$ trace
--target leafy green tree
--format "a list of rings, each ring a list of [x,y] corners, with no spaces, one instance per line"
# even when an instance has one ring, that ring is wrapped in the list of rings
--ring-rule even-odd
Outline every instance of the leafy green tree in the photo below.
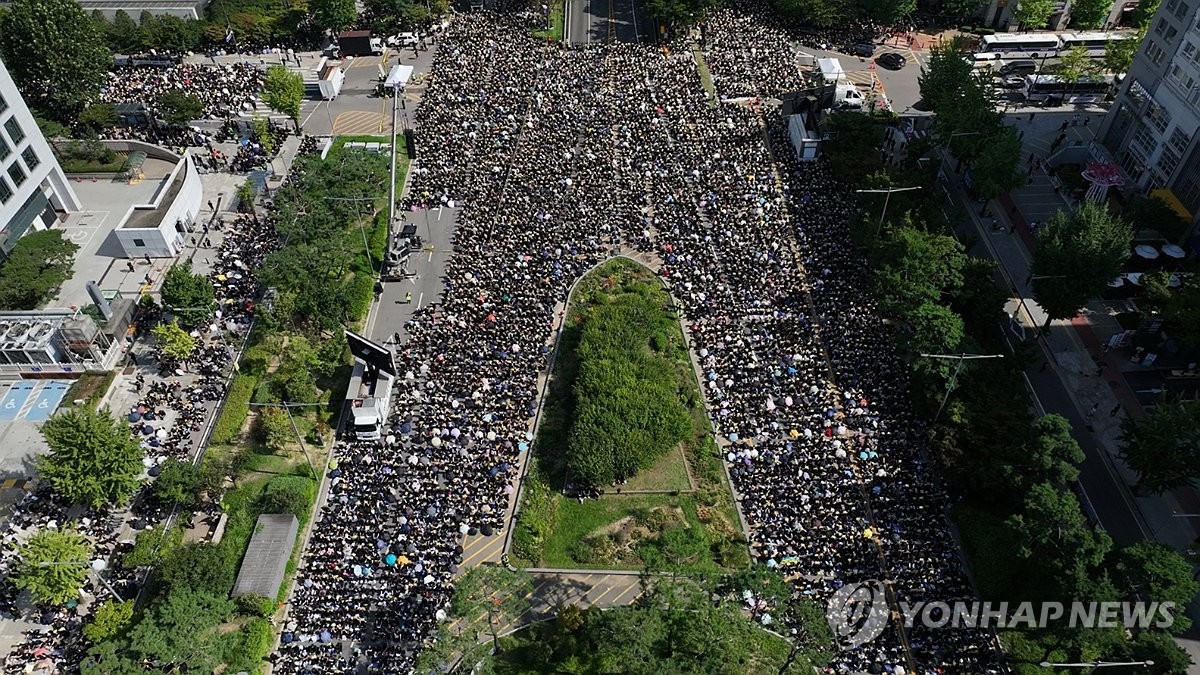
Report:
[[[80,664],[81,675],[142,675],[146,672],[144,665],[126,653],[125,640],[114,639],[100,642],[89,649],[86,656]]]
[[[145,615],[130,631],[127,639],[129,653],[140,660],[155,662],[158,668],[166,672],[210,672],[222,662],[221,635],[218,626],[234,613],[234,603],[222,597],[184,587],[172,587],[163,600],[150,604]]]
[[[156,103],[157,111],[163,120],[169,124],[184,125],[203,116],[204,112],[203,103],[195,96],[179,90],[169,90],[160,95]]]
[[[93,643],[98,643],[121,636],[132,625],[134,610],[134,602],[132,600],[123,602],[111,601],[106,602],[98,608],[90,621],[83,628],[83,632],[86,638]]]
[[[1124,263],[1129,258],[1133,232],[1127,223],[1110,213],[1104,206],[1085,200],[1074,214],[1058,212],[1040,228],[1030,270],[1033,276],[1033,292],[1038,303],[1047,314],[1046,328],[1053,319],[1070,319],[1091,298],[1099,294],[1114,277],[1118,276]]]
[[[78,116],[78,121],[82,124],[94,130],[98,131],[106,129],[116,125],[118,118],[116,108],[112,103],[94,103],[86,107]]]
[[[288,116],[295,124],[298,132],[301,106],[305,93],[305,87],[302,76],[289,70],[283,66],[271,66],[266,72],[261,93],[262,100],[273,110]]]
[[[71,134],[69,129],[57,121],[48,119],[41,115],[35,111],[34,114],[35,121],[44,136],[49,140],[64,138],[69,138]]]
[[[962,272],[967,260],[962,244],[948,235],[933,233],[912,227],[901,227],[890,232],[871,253],[874,272],[874,287],[884,307],[890,311],[902,314],[923,301],[937,301],[945,294],[953,294],[963,283]]]
[[[451,603],[451,608],[455,616],[471,621],[483,615],[486,619],[486,628],[482,629],[490,635],[494,653],[500,653],[499,630],[509,621],[515,621],[530,610],[528,596],[532,594],[533,586],[531,578],[526,572],[493,565],[483,565],[474,568],[459,578]]]
[[[883,140],[884,129],[869,116],[858,113],[835,113],[824,119],[825,128],[832,136],[831,141],[824,143],[822,153],[826,158],[833,173],[838,179],[858,184],[862,182],[863,177],[875,173],[882,166],[877,148]]]
[[[1059,414],[1048,414],[1035,421],[1031,442],[1023,447],[1023,452],[1012,458],[1011,468],[1019,477],[1014,483],[1017,487],[1044,483],[1062,488],[1074,482],[1079,476],[1078,466],[1086,457],[1071,433],[1071,423]]]
[[[1141,0],[1130,13],[1130,24],[1143,32],[1149,27],[1161,3],[1161,0]],[[1137,40],[1139,46],[1141,40]]]
[[[144,51],[147,41],[147,36],[138,24],[125,10],[121,9],[116,12],[111,23],[108,27],[107,36],[107,42],[113,52],[121,54],[136,54]]]
[[[51,452],[34,460],[40,475],[59,494],[75,503],[97,508],[110,504],[123,504],[140,485],[143,453],[124,424],[107,413],[84,406],[61,410],[42,425],[41,431]]]
[[[918,305],[906,314],[905,318],[909,324],[910,331],[904,340],[907,351],[914,353],[945,352],[955,350],[963,340],[965,332],[962,318],[947,306],[930,301],[926,301]]]
[[[1164,200],[1155,196],[1147,196],[1135,195],[1128,201],[1122,213],[1132,224],[1136,230],[1155,230],[1170,241],[1177,242],[1187,230],[1189,223]],[[1132,42],[1130,39],[1121,42]]]
[[[1164,320],[1166,329],[1170,335],[1186,345],[1200,345],[1200,279],[1194,274],[1184,276],[1178,288],[1170,288],[1170,273],[1164,271],[1157,274],[1148,274],[1143,277],[1148,302]]]
[[[1103,59],[1104,70],[1111,73],[1118,74],[1127,73],[1137,52],[1144,39],[1145,31],[1141,30],[1137,39],[1121,40],[1111,40],[1106,44]]]
[[[1159,494],[1184,486],[1195,486],[1200,472],[1200,400],[1188,400],[1163,397],[1150,413],[1140,418],[1127,417],[1122,423],[1120,456],[1139,476],[1137,488]]]
[[[197,339],[179,326],[175,320],[168,323],[159,323],[151,331],[160,349],[164,355],[182,362],[187,360],[193,352],[197,344]]]
[[[1143,672],[1153,675],[1173,675],[1190,672],[1193,662],[1189,654],[1177,644],[1168,631],[1144,630],[1139,632],[1129,644],[1129,658],[1133,660],[1151,662],[1155,665],[1145,667]]]
[[[1019,166],[1022,158],[1022,147],[1015,128],[1007,126],[1000,126],[991,134],[983,138],[981,150],[971,164],[974,187],[981,198],[989,200],[1008,193],[1026,183],[1026,179]]]
[[[1056,588],[1058,597],[1079,597],[1080,590],[1088,586],[1092,571],[1102,562],[1112,546],[1112,541],[1106,533],[1092,529],[1084,517],[1079,503],[1073,493],[1046,483],[1040,483],[1031,487],[1026,493],[1021,511],[1006,520],[1006,524],[1017,536],[1019,543],[1018,557],[1024,561],[1028,572],[1037,578],[1046,580]]]
[[[942,14],[953,24],[959,22],[964,21],[974,16],[985,3],[978,0],[943,0],[940,6]]]
[[[7,11],[0,15],[0,34],[22,38],[0,41],[0,55],[29,105],[52,113],[63,120],[69,119],[97,96],[107,81],[107,72],[112,62],[112,57],[98,28],[77,2],[70,0],[14,0]]]
[[[0,266],[0,308],[7,310],[33,310],[55,294],[57,290],[73,273],[74,256],[79,246],[63,238],[62,230],[51,229],[28,233],[16,242],[5,261]]]
[[[1025,30],[1040,30],[1045,28],[1051,16],[1055,10],[1054,0],[1019,0],[1017,7],[1013,13],[1014,18],[1020,23]]]
[[[1178,635],[1187,632],[1192,623],[1185,610],[1200,589],[1200,583],[1194,579],[1191,564],[1173,549],[1157,542],[1145,541],[1122,549],[1118,553],[1117,570],[1128,583],[1133,593],[1152,602],[1173,602],[1176,610],[1170,631]]]
[[[946,109],[956,104],[961,95],[962,83],[972,77],[974,68],[971,62],[963,57],[969,55],[969,50],[966,40],[960,35],[950,40],[930,47],[927,65],[923,66],[918,78],[919,90],[923,100],[933,110]]]
[[[84,537],[74,530],[59,530],[43,529],[30,536],[18,549],[18,561],[11,579],[18,588],[28,590],[36,603],[59,605],[76,598],[88,574],[92,547]]]
[[[285,513],[290,513],[300,518],[305,517],[310,510],[316,497],[316,483],[311,479],[301,476],[276,476],[264,487],[263,502],[272,512]]]
[[[917,0],[867,0],[863,3],[866,14],[881,24],[894,25],[912,14],[917,8]]]
[[[258,421],[259,430],[264,444],[273,452],[281,453],[296,440],[294,431],[286,411],[277,407],[262,407],[259,412]]]
[[[232,561],[229,549],[203,542],[191,542],[176,546],[164,556],[156,568],[156,577],[172,591],[179,590],[204,593],[223,598],[228,595],[234,583],[240,551],[233,555]]]
[[[182,54],[196,49],[200,42],[200,23],[190,20],[185,20],[177,16],[164,14],[157,17],[147,28],[150,43],[159,51],[177,54]]]
[[[669,25],[689,25],[694,23],[702,17],[705,11],[715,5],[715,0],[646,0],[645,7],[647,14]]]
[[[1005,162],[1011,154],[1011,142],[1001,136],[1005,133],[1001,118],[996,111],[994,90],[989,75],[975,72],[971,64],[966,42],[960,37],[931,49],[929,62],[918,78],[922,98],[936,115],[933,136],[937,144],[948,148],[955,157],[969,161],[986,152],[988,156],[982,165],[985,173],[998,174],[1002,184],[1008,177]],[[990,139],[1003,145],[1000,149],[989,151],[988,144],[980,139]]]
[[[197,496],[197,487],[199,480],[199,469],[191,463],[170,458],[160,466],[160,473],[153,483],[153,496],[165,502],[183,506],[195,503]]]
[[[856,10],[855,4],[846,0],[773,0],[775,6],[783,13],[793,17],[802,24],[810,25],[820,28],[830,28],[842,23],[854,17]]]
[[[353,0],[309,0],[308,9],[314,23],[318,27],[331,33],[337,33],[354,24],[357,18],[357,11]]]
[[[1070,5],[1070,27],[1085,30],[1095,30],[1101,28],[1106,20],[1112,4],[1104,0],[1073,0]]]
[[[1096,75],[1100,73],[1100,66],[1091,56],[1087,48],[1082,46],[1075,46],[1059,56],[1059,61],[1055,68],[1056,75],[1065,82],[1073,84]]]
[[[169,269],[163,279],[162,296],[164,308],[177,318],[185,328],[195,328],[204,324],[212,314],[215,298],[212,283],[203,275],[193,274],[190,261],[174,265]]]

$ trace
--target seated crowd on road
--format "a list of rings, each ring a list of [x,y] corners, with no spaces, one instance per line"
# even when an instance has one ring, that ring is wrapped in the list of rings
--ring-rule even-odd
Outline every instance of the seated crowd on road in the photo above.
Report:
[[[865,287],[860,257],[849,242],[845,224],[856,210],[821,165],[792,162],[783,120],[773,111],[735,104],[710,108],[690,53],[682,49],[666,54],[647,45],[596,45],[565,49],[533,39],[521,21],[479,13],[458,19],[439,43],[433,81],[417,114],[418,159],[405,209],[415,222],[428,207],[461,207],[441,301],[416,311],[394,353],[399,375],[390,427],[380,441],[340,441],[326,504],[317,517],[274,665],[278,673],[404,672],[445,614],[467,532],[499,535],[537,406],[537,374],[548,366],[555,325],[572,282],[616,250],[652,255],[684,309],[714,420],[759,561],[789,574],[797,592],[822,602],[845,583],[889,579],[900,601],[964,599],[971,596],[942,513],[942,490],[919,452],[920,424],[908,408],[905,374]],[[995,668],[993,645],[986,633],[910,631],[904,636],[892,625],[879,639],[838,655],[830,670],[983,673]],[[715,80],[733,83],[745,79],[738,43],[710,20]],[[753,76],[751,92],[791,87],[796,74],[780,60]]]

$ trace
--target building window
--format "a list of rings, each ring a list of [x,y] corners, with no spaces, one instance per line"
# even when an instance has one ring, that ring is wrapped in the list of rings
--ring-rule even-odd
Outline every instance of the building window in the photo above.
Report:
[[[1181,156],[1168,147],[1164,147],[1162,152],[1158,161],[1158,169],[1168,178],[1173,174],[1180,161]]]
[[[1126,173],[1137,178],[1145,169],[1145,156],[1141,154],[1136,145],[1130,145],[1127,149],[1120,163]]]
[[[1145,41],[1146,47],[1146,54],[1155,65],[1161,65],[1162,62],[1165,55],[1163,50],[1153,41],[1148,39]]]
[[[18,162],[14,161],[8,168],[7,172],[14,185],[18,187],[26,180],[27,175]]]
[[[14,193],[6,181],[0,178],[0,204],[7,203],[12,197]]]
[[[1169,141],[1171,146],[1181,153],[1185,152],[1189,142],[1189,136],[1178,127],[1173,130]]]
[[[1195,84],[1194,78],[1187,73],[1181,65],[1173,65],[1169,73],[1169,78],[1172,83],[1180,89],[1184,96],[1190,94]]]
[[[136,247],[145,247],[146,245],[145,241],[146,240],[134,238],[136,239],[133,239],[133,245]]]
[[[8,109],[8,105],[6,101],[2,95],[0,95],[0,114]]]
[[[1146,118],[1153,127],[1160,133],[1164,133],[1171,122],[1171,118],[1166,109],[1155,101],[1152,101],[1146,112]]]
[[[1190,41],[1185,41],[1185,42],[1182,48],[1182,55],[1190,61],[1195,62],[1197,50],[1195,44]]]
[[[18,145],[25,138],[25,134],[17,121],[15,116],[8,119],[4,124],[4,127],[13,143]]]
[[[1172,42],[1174,38],[1178,35],[1178,30],[1169,24],[1166,29],[1166,33],[1163,37],[1168,43]]]
[[[1184,17],[1190,12],[1190,7],[1185,3],[1180,3],[1179,7],[1175,10],[1174,15],[1177,20],[1184,20]]]
[[[25,149],[21,154],[27,168],[32,171],[40,165],[41,161],[37,156],[33,148],[30,146]]]
[[[1157,147],[1157,142],[1147,125],[1141,123],[1138,127],[1133,137],[1133,141],[1142,148],[1147,156],[1153,154]]]
[[[1174,12],[1180,4],[1180,0],[1169,0],[1166,6],[1167,12]]]
[[[2,136],[0,136],[0,159],[3,159],[7,157],[11,154],[11,148]]]
[[[1160,18],[1155,24],[1153,29],[1155,34],[1161,36],[1163,35],[1167,25],[1165,19]]]

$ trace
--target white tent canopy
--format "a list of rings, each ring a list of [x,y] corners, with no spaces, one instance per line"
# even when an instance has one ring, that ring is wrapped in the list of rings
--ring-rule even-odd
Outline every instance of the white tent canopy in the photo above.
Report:
[[[413,73],[413,67],[409,65],[393,65],[383,85],[388,88],[397,88],[406,86]]]

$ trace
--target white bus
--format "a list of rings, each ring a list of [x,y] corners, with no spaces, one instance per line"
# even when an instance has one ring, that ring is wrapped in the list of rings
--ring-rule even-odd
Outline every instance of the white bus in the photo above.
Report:
[[[1026,85],[1023,92],[1028,103],[1059,104],[1075,104],[1096,103],[1104,100],[1112,89],[1115,79],[1113,75],[1106,75],[1084,78],[1074,82],[1064,81],[1052,75],[1031,75],[1026,77]]]
[[[1136,39],[1137,33],[1133,31],[1123,32],[1094,32],[1064,33],[1060,35],[1061,43],[1060,49],[1064,51],[1081,46],[1087,49],[1090,56],[1097,57],[1103,57],[1110,42],[1123,40]]]
[[[1000,34],[983,36],[979,49],[974,54],[975,60],[985,60],[1053,57],[1058,53],[1061,42],[1058,35],[1051,33],[1039,34]]]

